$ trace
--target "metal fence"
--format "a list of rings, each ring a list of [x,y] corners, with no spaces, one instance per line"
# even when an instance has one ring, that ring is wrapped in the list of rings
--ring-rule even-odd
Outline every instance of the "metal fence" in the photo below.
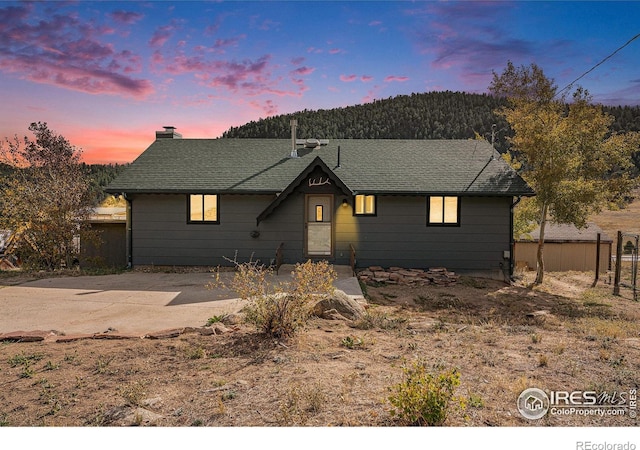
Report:
[[[637,278],[638,266],[638,250],[640,239],[640,235],[618,231],[617,240],[617,248],[615,257],[614,295],[623,295],[621,289],[629,290],[632,294],[634,302],[638,300]]]

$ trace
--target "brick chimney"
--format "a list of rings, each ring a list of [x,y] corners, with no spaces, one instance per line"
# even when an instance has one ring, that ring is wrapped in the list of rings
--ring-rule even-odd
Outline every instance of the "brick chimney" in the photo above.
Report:
[[[156,131],[156,139],[181,139],[182,135],[181,134],[176,132],[176,127],[172,126],[164,126],[164,131]]]

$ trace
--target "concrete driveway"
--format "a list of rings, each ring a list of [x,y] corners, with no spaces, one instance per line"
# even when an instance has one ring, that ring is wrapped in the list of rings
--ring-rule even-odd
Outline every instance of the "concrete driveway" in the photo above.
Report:
[[[72,277],[43,279],[14,286],[3,286],[0,279],[0,334],[17,331],[52,330],[67,334],[83,334],[102,333],[110,329],[122,334],[141,335],[166,329],[203,326],[211,316],[240,311],[244,303],[233,291],[221,289],[209,289],[205,286],[212,280],[212,273],[151,273],[129,272],[116,275]],[[336,267],[339,276],[334,284],[352,297],[363,297],[357,281],[347,268]],[[279,278],[283,280],[289,278],[290,268],[282,266]],[[231,281],[233,273],[221,273],[223,281]]]

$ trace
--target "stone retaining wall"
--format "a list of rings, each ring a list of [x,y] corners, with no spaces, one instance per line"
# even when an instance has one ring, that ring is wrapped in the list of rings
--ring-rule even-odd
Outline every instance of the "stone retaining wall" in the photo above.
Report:
[[[458,281],[458,276],[454,272],[450,272],[445,268],[430,268],[426,270],[413,268],[409,269],[398,267],[389,267],[388,269],[378,266],[371,266],[367,269],[358,271],[358,279],[366,283],[378,283],[408,285],[417,285],[422,286],[432,284],[442,286],[448,286],[453,285]]]

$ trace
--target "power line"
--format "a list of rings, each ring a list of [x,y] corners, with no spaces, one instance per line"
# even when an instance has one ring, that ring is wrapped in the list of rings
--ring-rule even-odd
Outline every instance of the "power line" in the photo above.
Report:
[[[631,43],[636,39],[640,37],[640,34],[637,34],[620,47],[606,57],[591,68],[585,72],[561,90],[556,95],[556,96],[561,93],[572,87],[575,83],[594,70],[616,54]]]

